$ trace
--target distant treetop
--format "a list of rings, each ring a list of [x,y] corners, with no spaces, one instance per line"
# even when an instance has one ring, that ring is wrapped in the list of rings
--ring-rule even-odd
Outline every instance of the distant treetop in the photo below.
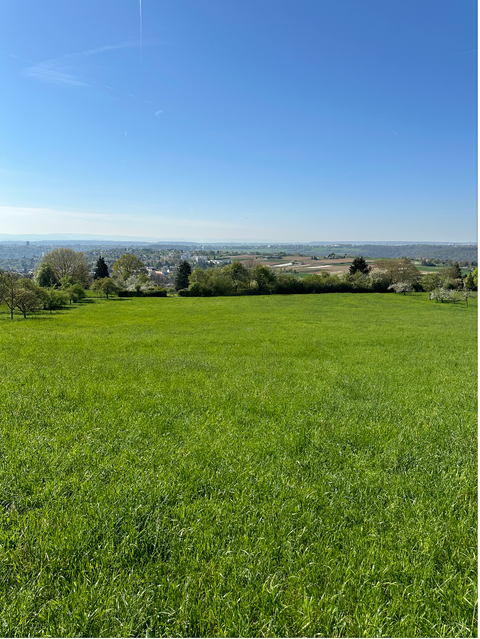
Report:
[[[97,261],[94,276],[94,280],[99,279],[108,278],[109,276],[109,270],[107,265],[103,257],[101,256],[100,256]]]

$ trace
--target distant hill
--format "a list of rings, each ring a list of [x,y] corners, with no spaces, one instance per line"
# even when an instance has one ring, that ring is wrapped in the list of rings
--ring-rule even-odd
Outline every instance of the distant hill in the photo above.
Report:
[[[470,262],[478,260],[478,245],[416,244],[388,245],[374,244],[352,245],[354,244],[341,244],[334,247],[317,247],[313,250],[307,252],[313,255],[324,255],[326,250],[329,253],[356,255],[360,255],[371,258],[396,258],[406,257],[413,259],[418,259],[422,258],[458,261],[468,261]]]
[[[363,253],[373,258],[396,258],[407,257],[412,259],[429,258],[434,258],[443,260],[462,261],[477,261],[478,257],[478,247],[475,245],[440,245],[422,244],[418,245],[412,244],[413,245],[391,246],[365,245],[359,249],[359,254]]]

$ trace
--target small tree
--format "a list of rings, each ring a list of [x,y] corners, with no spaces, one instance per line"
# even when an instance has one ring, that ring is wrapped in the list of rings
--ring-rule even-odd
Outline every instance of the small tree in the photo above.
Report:
[[[67,297],[64,292],[52,288],[50,289],[42,289],[42,298],[43,306],[44,310],[50,311],[59,309],[64,307],[67,303]]]
[[[74,283],[70,276],[66,276],[61,279],[61,288],[65,293],[71,304],[74,302],[78,302],[86,297],[86,294],[83,288],[78,283]]]
[[[450,290],[449,293],[449,299],[451,299],[454,304],[458,301],[460,301],[463,297],[463,292],[458,290]]]
[[[362,256],[358,256],[360,257],[355,257],[352,263],[349,268],[350,275],[354,275],[357,271],[365,275],[369,275],[371,268]]]
[[[18,301],[21,294],[21,288],[19,284],[19,277],[16,273],[10,272],[0,272],[0,301],[4,303],[9,308],[11,321],[13,319],[14,309],[17,307]]]
[[[457,280],[462,278],[462,275],[460,267],[458,262],[456,262],[448,269],[447,274],[451,279]]]
[[[109,299],[109,295],[117,293],[119,289],[115,282],[109,277],[104,278],[95,280],[92,286],[92,290],[98,291],[104,294],[107,300]]]
[[[446,290],[451,290],[458,289],[459,285],[459,280],[457,279],[453,279],[447,275],[448,276],[443,277],[441,289],[442,288]]]
[[[387,288],[393,290],[397,293],[403,293],[405,296],[407,292],[411,292],[412,290],[412,283],[410,282],[396,282],[398,283],[394,283]]]
[[[430,292],[438,288],[441,283],[441,279],[438,273],[433,272],[426,274],[423,278],[421,282],[423,288],[426,292]]]
[[[22,313],[25,320],[28,312],[34,313],[36,311],[41,309],[43,305],[41,295],[33,290],[31,289],[21,287],[20,291],[18,293],[17,298],[17,302],[16,306]]]
[[[187,289],[189,285],[189,276],[191,275],[192,271],[190,264],[185,260],[181,262],[175,275],[175,280],[174,282],[176,290]]]
[[[123,286],[126,291],[130,291],[139,293],[154,289],[154,283],[148,279],[146,275],[141,274],[139,275],[133,275],[123,282]]]
[[[109,278],[109,269],[104,259],[101,255],[97,260],[94,275],[94,280],[106,278]]]
[[[471,296],[472,298],[472,291],[468,289],[464,289],[462,293],[463,293],[463,297],[465,300],[467,308],[468,306],[468,300]]]
[[[70,300],[76,303],[79,302],[86,297],[86,293],[84,289],[78,284],[74,284],[67,292],[68,295]]]
[[[438,297],[442,304],[445,301],[449,301],[450,299],[450,290],[442,287],[438,289]]]

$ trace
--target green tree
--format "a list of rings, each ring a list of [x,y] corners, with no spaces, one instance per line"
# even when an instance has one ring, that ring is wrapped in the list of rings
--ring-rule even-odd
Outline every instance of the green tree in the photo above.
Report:
[[[190,264],[184,260],[180,264],[175,275],[175,279],[174,282],[176,290],[187,289],[189,285],[189,276],[191,275],[192,271]]]
[[[477,289],[478,268],[477,270],[476,268],[475,270],[467,275],[464,281],[464,288],[472,291]]]
[[[459,288],[459,280],[457,279],[452,279],[450,276],[446,275],[442,278],[442,288],[446,290],[454,290]]]
[[[109,269],[104,259],[101,255],[97,260],[94,275],[94,280],[101,279],[109,277]]]
[[[14,311],[17,306],[19,298],[21,295],[21,288],[19,282],[19,276],[15,273],[6,271],[8,272],[0,272],[0,301],[6,305],[10,311],[10,318],[13,320]]]
[[[132,276],[146,275],[147,271],[143,262],[135,255],[128,253],[121,256],[114,264],[112,270],[113,275],[119,279],[120,281],[125,280]]]
[[[447,270],[446,274],[451,278],[457,280],[462,278],[462,275],[460,267],[458,262],[456,262]]]
[[[66,276],[70,277],[73,282],[86,286],[89,280],[89,267],[83,252],[77,252],[68,248],[58,248],[49,252],[43,259],[42,263],[50,265],[58,283]]]
[[[42,262],[39,266],[35,273],[35,281],[38,286],[43,287],[50,287],[58,285],[59,281],[51,265],[46,262]]]
[[[422,287],[426,292],[430,292],[440,287],[441,283],[441,279],[438,273],[432,272],[425,275],[421,281]]]
[[[86,293],[84,289],[80,286],[81,285],[77,283],[68,288],[67,295],[70,301],[76,303],[82,301],[86,297]]]
[[[472,291],[469,289],[465,288],[462,292],[464,298],[466,302],[466,306],[468,307],[468,300],[471,296],[472,298]]]
[[[362,256],[354,258],[349,268],[349,273],[352,275],[359,272],[365,275],[369,275],[371,268]]]
[[[35,284],[32,280],[26,278],[18,279],[18,285],[20,289],[17,296],[17,303],[16,307],[20,310],[25,318],[29,312],[33,313],[36,311],[41,309],[43,305],[42,294],[42,289]]]
[[[231,276],[234,286],[236,292],[238,292],[239,285],[246,283],[248,276],[248,270],[239,260],[234,260],[231,264],[224,267],[224,271]]]
[[[256,282],[259,292],[263,292],[267,290],[274,284],[275,280],[275,274],[269,267],[259,264],[253,267],[251,274],[252,279]]]
[[[420,280],[421,276],[420,272],[412,261],[406,257],[399,259],[383,259],[376,261],[376,267],[389,279],[391,283],[398,283],[403,282],[412,284],[412,283]]]
[[[67,297],[63,291],[57,290],[53,288],[48,289],[42,289],[42,298],[43,306],[44,310],[50,311],[59,309],[64,307],[67,303]]]
[[[92,290],[98,291],[104,294],[108,300],[110,295],[117,293],[119,289],[115,282],[109,277],[104,277],[106,278],[96,279],[92,286]]]

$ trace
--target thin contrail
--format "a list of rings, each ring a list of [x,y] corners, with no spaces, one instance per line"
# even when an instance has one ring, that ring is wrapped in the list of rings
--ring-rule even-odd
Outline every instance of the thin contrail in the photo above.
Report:
[[[387,127],[394,135],[398,136],[398,134],[392,129],[387,125]]]
[[[141,58],[143,61],[143,42],[142,23],[142,0],[139,0],[139,7],[140,27],[140,34],[141,54]]]

